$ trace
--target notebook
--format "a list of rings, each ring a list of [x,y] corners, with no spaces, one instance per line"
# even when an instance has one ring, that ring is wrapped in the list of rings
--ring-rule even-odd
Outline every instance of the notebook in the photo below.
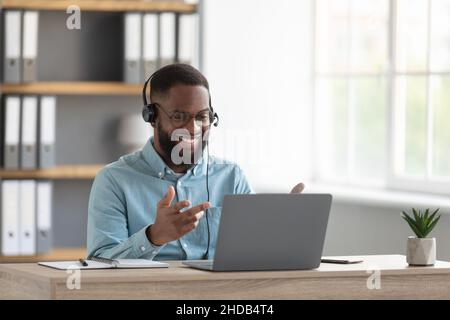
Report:
[[[165,268],[169,267],[169,263],[155,261],[144,259],[110,259],[95,257],[91,257],[90,259],[84,260],[87,265],[83,265],[80,261],[68,261],[46,262],[38,262],[39,265],[61,270],[65,270],[77,268],[82,269],[122,269],[145,268]]]

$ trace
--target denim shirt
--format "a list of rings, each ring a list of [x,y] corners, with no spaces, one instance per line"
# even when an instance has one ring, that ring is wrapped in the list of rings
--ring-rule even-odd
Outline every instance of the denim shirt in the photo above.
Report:
[[[208,241],[207,214],[210,231],[210,242],[208,260],[214,257],[222,203],[224,195],[252,193],[252,190],[243,172],[236,164],[210,156],[208,166],[206,161],[201,161],[182,175],[177,175],[166,164],[153,147],[153,138],[150,138],[142,150],[124,156],[100,170],[93,183],[89,199],[87,241],[88,256],[98,256],[106,258],[118,258],[166,260],[181,260],[202,259],[207,249]],[[160,246],[153,245],[146,236],[146,229],[155,221],[157,203],[166,195],[169,185],[174,187],[176,194],[172,203],[183,200],[190,200],[193,206],[207,201],[206,177],[207,167],[211,208],[207,210],[196,228],[179,239]]]

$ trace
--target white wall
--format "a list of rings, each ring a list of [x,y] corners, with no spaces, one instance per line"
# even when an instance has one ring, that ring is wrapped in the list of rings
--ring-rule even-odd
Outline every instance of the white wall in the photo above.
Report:
[[[210,82],[213,106],[220,116],[220,125],[211,132],[211,150],[217,155],[236,161],[244,168],[255,190],[286,191],[298,181],[306,181],[310,172],[310,107],[310,29],[309,0],[298,1],[286,0],[205,0],[204,17],[204,72]]]
[[[256,191],[287,191],[296,181],[309,179],[311,169],[310,152],[311,128],[308,120],[310,116],[310,73],[311,69],[310,48],[310,21],[309,0],[244,0],[205,0],[204,71],[210,82],[214,107],[220,116],[220,126],[213,129],[212,138],[215,152],[237,161],[246,171]],[[324,250],[325,255],[376,254],[405,254],[406,240],[411,233],[408,226],[400,217],[400,212],[398,208],[333,201]],[[450,259],[450,234],[446,231],[450,218],[449,214],[444,214],[432,235],[437,237],[438,259]],[[256,132],[256,137],[251,136]]]
[[[413,235],[405,221],[400,217],[401,209],[390,207],[373,206],[362,204],[338,202],[334,201],[331,211],[324,248],[324,255],[355,255],[378,254],[406,254],[406,245],[407,237]],[[436,237],[437,245],[437,259],[450,261],[450,235],[447,228],[450,224],[450,214],[444,213],[430,236]]]

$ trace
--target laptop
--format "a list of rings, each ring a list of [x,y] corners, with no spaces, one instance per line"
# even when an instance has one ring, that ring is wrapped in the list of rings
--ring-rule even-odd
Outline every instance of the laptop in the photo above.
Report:
[[[320,265],[332,198],[331,194],[247,194],[243,195],[228,195],[224,197],[214,259],[210,260],[185,260],[182,264],[195,268],[213,271],[299,270],[316,268]]]

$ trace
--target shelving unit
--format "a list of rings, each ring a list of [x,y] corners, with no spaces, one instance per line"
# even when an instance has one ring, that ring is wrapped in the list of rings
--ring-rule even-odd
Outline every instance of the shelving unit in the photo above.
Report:
[[[50,179],[54,180],[71,179],[77,179],[81,180],[88,179],[93,179],[97,173],[103,166],[99,164],[97,165],[69,165],[59,166],[51,168],[46,169],[30,170],[0,170],[0,179]]]
[[[77,260],[80,258],[85,258],[87,253],[85,248],[56,248],[51,251],[47,253],[38,255],[30,256],[0,256],[0,263],[27,263],[48,261],[71,260]]]
[[[61,227],[78,228],[73,226],[83,220],[76,214],[86,214],[87,210],[88,189],[99,170],[105,166],[100,163],[115,160],[112,155],[115,147],[110,139],[114,139],[114,116],[122,116],[125,110],[140,111],[142,85],[120,82],[120,72],[108,72],[112,68],[123,68],[119,63],[122,37],[117,17],[126,12],[151,12],[155,13],[172,12],[178,14],[200,14],[201,5],[190,4],[180,1],[135,0],[0,0],[0,9],[5,10],[17,9],[42,11],[42,29],[50,35],[43,38],[42,49],[46,57],[61,55],[72,61],[67,68],[57,68],[58,64],[67,62],[60,59],[46,59],[44,65],[48,68],[55,68],[56,72],[43,72],[36,82],[15,84],[0,83],[0,92],[4,95],[55,95],[62,102],[58,120],[60,133],[61,149],[72,155],[58,160],[65,164],[50,168],[30,170],[19,169],[15,170],[0,169],[0,179],[44,179],[55,180],[59,197],[54,197],[53,204],[57,204],[59,212],[54,212]],[[0,256],[0,263],[11,263],[64,260],[75,260],[86,256],[86,249],[72,237],[64,243],[56,243],[57,247],[48,253],[32,256]],[[98,32],[105,32],[105,28],[99,28],[97,23],[92,23],[97,17],[109,16],[106,23],[110,31],[106,42],[96,40],[97,34],[85,36],[76,36],[78,31],[68,31],[63,35],[53,32],[55,25],[65,25],[66,9],[72,5],[78,6],[82,13],[87,12],[84,17],[82,31],[88,30],[87,26]],[[92,142],[85,150],[86,158],[78,158],[68,151],[72,146],[72,140],[91,142],[88,133],[94,136],[94,142],[105,147],[96,149],[92,147]],[[78,48],[85,50],[89,42],[94,45],[91,52],[103,58],[103,64],[95,65],[99,60],[93,59],[88,55],[80,55],[78,60],[69,55],[73,52],[78,52]],[[57,49],[62,38],[74,46],[60,47],[66,50],[61,53]],[[96,66],[98,72],[90,73],[92,64]],[[73,150],[78,150],[80,144],[74,143]],[[83,69],[80,61],[86,64]],[[100,158],[98,154],[108,155]],[[96,131],[91,128],[101,128]],[[104,137],[102,132],[108,132]],[[91,156],[97,152],[97,157]],[[83,123],[88,129],[84,130]],[[73,125],[80,122],[80,126]]]
[[[137,95],[141,93],[141,85],[128,84],[120,82],[92,82],[38,82],[27,84],[6,84],[0,85],[0,91],[6,94],[39,94],[62,95]]]
[[[115,12],[133,11],[148,12],[166,12],[189,13],[193,13],[197,10],[196,5],[185,3],[181,1],[155,1],[133,0],[54,0],[50,1],[42,0],[3,0],[2,5],[3,9],[16,9],[39,10],[66,10],[69,6],[74,5],[79,6],[82,11]]]

